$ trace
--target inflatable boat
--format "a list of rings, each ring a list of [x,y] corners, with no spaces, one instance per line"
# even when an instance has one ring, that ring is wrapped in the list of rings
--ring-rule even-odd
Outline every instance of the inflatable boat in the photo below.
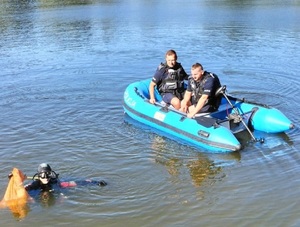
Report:
[[[154,129],[172,139],[186,143],[206,151],[215,152],[229,152],[241,150],[242,146],[237,137],[238,133],[245,131],[250,134],[251,138],[256,141],[263,143],[263,139],[259,139],[255,138],[252,132],[256,130],[268,133],[278,133],[287,131],[294,127],[293,123],[281,112],[277,109],[269,106],[248,101],[230,96],[226,94],[226,85],[217,90],[217,95],[223,95],[222,100],[217,112],[199,114],[192,118],[187,118],[186,114],[162,103],[162,98],[156,89],[155,93],[156,103],[152,105],[149,101],[149,85],[152,79],[147,79],[129,84],[124,93],[124,101],[123,105],[125,113],[131,118]]]

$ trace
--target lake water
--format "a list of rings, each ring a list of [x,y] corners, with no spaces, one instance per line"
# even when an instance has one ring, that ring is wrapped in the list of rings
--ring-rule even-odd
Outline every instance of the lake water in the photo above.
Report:
[[[78,187],[63,191],[49,201],[37,201],[30,203],[27,216],[20,220],[7,209],[0,209],[0,226],[7,226],[217,226],[299,226],[300,166],[299,105],[300,69],[300,0],[279,1],[181,0],[174,1],[142,0],[93,0],[87,1],[77,0],[59,1],[29,0],[19,1],[3,0],[0,4],[0,117],[0,154],[1,160],[0,197],[4,194],[7,184],[7,174],[16,166],[29,176],[33,175],[41,162],[48,162],[61,178],[84,179],[105,179],[109,184],[105,187]],[[241,152],[225,154],[211,154],[173,141],[126,121],[122,106],[124,90],[130,82],[152,77],[157,66],[164,58],[165,51],[172,48],[177,51],[180,61],[188,73],[193,62],[201,62],[206,70],[216,73],[227,86],[229,93],[278,108],[295,124],[296,128],[284,134],[268,135],[254,132],[256,137],[265,137],[265,144],[249,143]]]

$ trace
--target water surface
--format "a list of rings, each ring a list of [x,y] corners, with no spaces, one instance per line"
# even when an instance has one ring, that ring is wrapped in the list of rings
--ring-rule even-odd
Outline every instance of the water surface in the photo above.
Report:
[[[7,174],[16,167],[33,176],[39,163],[48,162],[62,178],[87,179],[105,179],[109,184],[105,187],[79,187],[64,191],[48,201],[37,201],[29,206],[29,213],[22,221],[12,215],[8,209],[0,210],[0,226],[32,225],[53,226],[59,225],[90,226],[180,226],[299,226],[299,164],[300,137],[298,127],[284,134],[272,135],[255,132],[255,136],[265,138],[265,144],[250,143],[240,152],[222,155],[208,153],[163,137],[149,130],[126,121],[122,108],[123,93],[128,83],[151,77],[159,63],[164,60],[165,51],[172,48],[177,51],[181,63],[188,72],[191,65],[197,61],[202,63],[206,70],[217,73],[231,94],[277,107],[299,126],[299,99],[300,7],[299,1],[228,1],[224,0],[206,1],[95,1],[13,1],[0,2],[0,86],[0,115],[0,152],[1,162],[0,195],[4,194],[7,183]]]

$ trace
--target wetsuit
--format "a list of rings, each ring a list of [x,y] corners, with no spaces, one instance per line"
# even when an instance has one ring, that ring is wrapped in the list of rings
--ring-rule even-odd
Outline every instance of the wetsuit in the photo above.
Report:
[[[60,181],[56,178],[51,178],[49,182],[47,184],[43,184],[39,179],[34,180],[31,184],[25,186],[25,189],[28,191],[34,190],[49,191],[53,190],[54,187],[61,188],[65,188],[78,186],[93,185],[104,186],[108,184],[103,180],[99,181],[90,180],[70,181]]]
[[[25,185],[25,189],[28,191],[35,190],[48,191],[52,190],[54,185],[55,185],[59,186],[59,182],[57,178],[51,178],[49,182],[47,184],[43,184],[39,179],[34,180],[31,184],[27,185]]]

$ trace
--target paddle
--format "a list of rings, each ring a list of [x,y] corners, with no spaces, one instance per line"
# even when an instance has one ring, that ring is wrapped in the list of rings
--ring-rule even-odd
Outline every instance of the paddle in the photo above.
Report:
[[[219,88],[216,92],[216,96],[219,96],[217,95],[222,94],[225,98],[231,107],[238,116],[241,121],[251,136],[254,141],[257,142],[264,143],[264,139],[262,138],[259,139],[254,137],[253,133],[251,131],[247,125],[244,121],[242,117],[237,108],[235,108],[227,96],[225,92],[226,92],[226,85],[223,85],[223,86]]]

